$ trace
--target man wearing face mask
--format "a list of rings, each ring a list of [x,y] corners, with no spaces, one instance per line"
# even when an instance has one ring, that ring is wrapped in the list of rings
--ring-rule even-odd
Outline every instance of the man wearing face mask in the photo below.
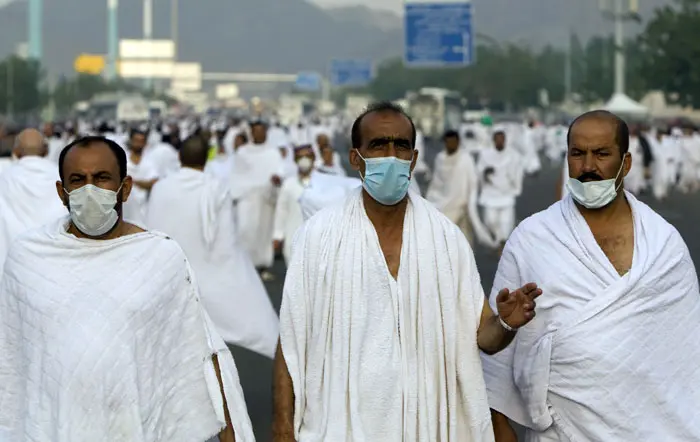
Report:
[[[48,147],[44,137],[37,129],[26,129],[19,134],[15,140],[14,154],[19,158],[6,172],[0,175],[0,269],[2,269],[9,246],[18,235],[30,229],[35,228],[66,215],[65,207],[55,197],[53,187],[58,175],[56,163],[48,159]]]
[[[285,262],[290,263],[292,247],[292,241],[295,233],[304,221],[299,200],[305,188],[309,186],[313,170],[315,159],[314,151],[312,145],[304,145],[294,148],[294,160],[298,170],[297,176],[286,179],[281,187],[275,211],[273,245],[276,250],[282,249]]]
[[[534,299],[542,293],[534,283],[513,291],[502,290],[497,297],[500,316],[494,314],[486,301],[470,246],[459,228],[415,192],[406,193],[418,153],[414,147],[416,133],[414,124],[401,108],[391,103],[379,103],[366,110],[353,124],[350,163],[363,179],[363,185],[333,207],[323,209],[303,225],[296,235],[284,290],[280,321],[281,341],[275,365],[275,414],[273,431],[276,441],[361,440],[440,442],[457,441],[494,441],[478,349],[493,353],[500,351],[514,338],[517,329],[533,319]]]
[[[522,222],[507,241],[495,279],[495,286],[515,287],[531,278],[542,282],[542,288],[548,295],[537,304],[537,317],[520,332],[512,345],[498,355],[482,357],[497,442],[509,442],[517,440],[507,418],[527,427],[526,441],[541,442],[568,441],[700,441],[700,422],[696,415],[700,398],[698,362],[700,355],[700,296],[696,271],[686,245],[676,229],[622,187],[633,161],[628,151],[630,133],[624,121],[607,111],[594,111],[578,117],[568,129],[569,196]]]
[[[102,440],[117,441],[204,441],[221,430],[221,441],[253,441],[253,436],[233,358],[200,304],[197,283],[182,249],[173,240],[160,233],[147,232],[122,218],[123,203],[129,196],[134,182],[126,173],[127,156],[119,145],[103,137],[88,137],[73,142],[62,151],[59,161],[58,196],[69,210],[70,216],[19,237],[10,248],[0,287],[0,440],[61,442]]]

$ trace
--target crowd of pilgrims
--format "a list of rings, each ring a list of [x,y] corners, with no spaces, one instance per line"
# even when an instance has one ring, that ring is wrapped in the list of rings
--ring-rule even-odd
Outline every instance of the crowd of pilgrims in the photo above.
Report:
[[[362,185],[361,177],[344,166],[346,153],[333,147],[335,142],[349,138],[349,126],[340,118],[299,122],[286,127],[272,120],[187,118],[181,121],[150,122],[134,126],[112,123],[64,125],[44,124],[41,149],[14,152],[12,158],[0,162],[0,269],[5,261],[10,244],[19,234],[67,215],[65,206],[55,193],[54,183],[59,180],[58,164],[64,147],[82,136],[99,135],[118,144],[126,152],[127,174],[133,178],[133,188],[123,207],[124,219],[144,229],[160,231],[174,238],[184,251],[195,270],[206,310],[223,340],[273,358],[278,344],[279,322],[263,283],[275,278],[271,270],[277,253],[289,263],[296,232],[309,217]],[[526,176],[539,173],[548,163],[561,169],[561,180],[551,196],[568,194],[566,165],[567,125],[504,122],[495,125],[488,121],[465,122],[457,129],[443,133],[441,150],[429,166],[423,154],[430,144],[419,130],[416,135],[417,164],[413,173],[421,179],[411,179],[411,191],[420,193],[460,229],[471,243],[501,250],[517,224],[515,206]],[[674,187],[685,193],[700,190],[700,135],[690,126],[661,130],[640,125],[632,129],[629,148],[634,166],[625,178],[625,189],[634,194],[649,192],[657,199],[664,199]],[[202,189],[209,189],[217,211],[185,209],[196,206]],[[30,146],[33,132],[23,132]],[[23,145],[21,133],[13,146]]]

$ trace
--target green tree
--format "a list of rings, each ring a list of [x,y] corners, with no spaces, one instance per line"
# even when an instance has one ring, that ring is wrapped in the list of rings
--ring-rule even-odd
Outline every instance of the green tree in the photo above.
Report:
[[[0,62],[0,113],[18,116],[26,116],[39,113],[47,101],[47,95],[43,87],[44,73],[37,61],[23,59],[15,56],[11,56]]]
[[[669,98],[679,104],[700,107],[700,47],[697,42],[700,37],[700,0],[675,0],[675,5],[657,9],[654,16],[639,38],[641,61],[640,70],[650,88],[663,90]]]

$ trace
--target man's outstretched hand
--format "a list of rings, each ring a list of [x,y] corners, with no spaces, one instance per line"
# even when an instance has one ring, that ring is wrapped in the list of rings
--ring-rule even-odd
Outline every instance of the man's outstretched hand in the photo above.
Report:
[[[498,313],[501,319],[509,326],[514,329],[520,328],[530,322],[535,316],[535,308],[536,306],[535,299],[542,294],[542,290],[534,283],[530,283],[512,292],[508,289],[502,289],[498,294],[496,300]]]

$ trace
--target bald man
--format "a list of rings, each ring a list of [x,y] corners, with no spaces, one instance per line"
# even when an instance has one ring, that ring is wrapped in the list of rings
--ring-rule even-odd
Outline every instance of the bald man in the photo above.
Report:
[[[624,180],[634,163],[629,152],[629,131],[625,122],[609,112],[595,111],[579,116],[568,129],[568,194],[561,201],[521,222],[505,245],[493,287],[517,287],[524,281],[537,280],[546,294],[537,304],[535,319],[519,331],[510,347],[495,356],[483,356],[484,372],[497,442],[516,441],[509,419],[527,427],[526,442],[587,441],[700,441],[700,419],[696,416],[700,397],[700,371],[696,368],[700,353],[700,295],[696,271],[687,247],[677,230],[624,188]]]
[[[278,319],[262,282],[249,255],[237,240],[233,211],[233,201],[225,182],[203,172],[208,155],[209,143],[199,136],[193,136],[184,142],[180,150],[181,169],[156,183],[151,192],[148,205],[147,225],[151,228],[165,233],[177,241],[183,249],[197,275],[203,304],[223,339],[228,343],[240,346],[273,359],[278,337]]]
[[[32,129],[23,130],[16,138],[13,153],[18,159],[0,177],[0,271],[2,268],[10,243],[20,234],[30,229],[38,227],[61,217],[67,214],[66,209],[55,196],[55,183],[58,177],[58,169],[56,164],[47,159],[48,148],[44,137],[38,130]]]

